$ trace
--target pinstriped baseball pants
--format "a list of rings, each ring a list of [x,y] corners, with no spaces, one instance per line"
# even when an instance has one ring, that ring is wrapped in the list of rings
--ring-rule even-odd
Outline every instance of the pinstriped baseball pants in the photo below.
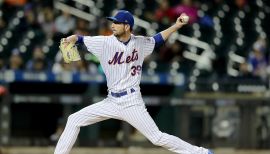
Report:
[[[56,146],[54,154],[69,154],[75,142],[81,127],[86,126],[105,120],[112,118],[125,121],[127,122],[137,129],[153,143],[154,145],[161,146],[173,152],[180,154],[207,154],[208,150],[202,147],[198,147],[190,144],[184,141],[177,137],[164,133],[160,131],[151,117],[147,111],[144,103],[141,96],[140,92],[136,92],[119,98],[115,98],[109,95],[106,99],[92,105],[88,106],[77,112],[69,116],[67,123],[63,132]]]

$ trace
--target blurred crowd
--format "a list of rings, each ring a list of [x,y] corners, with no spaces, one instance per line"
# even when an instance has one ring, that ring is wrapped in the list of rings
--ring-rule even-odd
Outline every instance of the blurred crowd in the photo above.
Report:
[[[266,52],[267,47],[266,40],[261,38],[258,38],[256,42],[253,45],[251,51],[250,51],[248,56],[243,63],[240,64],[240,76],[248,78],[256,78],[256,77],[266,80],[270,73],[269,58],[269,53]]]
[[[20,19],[24,22],[20,29],[23,36],[26,30],[34,30],[34,32],[39,33],[43,36],[41,40],[36,41],[33,48],[29,48],[29,51],[22,52],[19,47],[18,49],[14,44],[14,48],[9,51],[2,51],[5,52],[9,52],[10,54],[8,58],[4,56],[0,56],[0,70],[6,70],[8,69],[13,70],[17,70],[37,72],[52,71],[55,73],[59,73],[63,71],[76,72],[96,72],[95,67],[98,66],[98,62],[93,60],[89,61],[90,64],[86,63],[85,57],[82,61],[76,62],[72,64],[65,64],[62,60],[58,47],[61,38],[66,37],[72,34],[85,35],[90,35],[91,30],[88,21],[73,16],[67,11],[63,11],[55,10],[53,5],[53,1],[32,0],[24,0],[20,1],[14,0],[6,0],[1,4],[2,8],[9,9],[19,10],[23,10],[23,19]],[[7,27],[9,23],[2,18],[0,23],[3,29]],[[106,34],[106,28],[100,27],[100,34]],[[48,52],[48,43],[51,47]],[[87,57],[91,59],[96,59],[89,56]],[[41,42],[47,42],[42,44]],[[29,54],[26,56],[26,52]]]
[[[2,51],[10,53],[8,58],[0,55],[0,69],[3,70],[9,69],[14,70],[20,70],[37,72],[48,71],[52,71],[57,74],[64,71],[77,72],[84,72],[91,73],[102,72],[98,60],[92,55],[87,52],[84,46],[77,47],[82,51],[83,60],[70,64],[63,63],[58,48],[59,42],[61,38],[72,34],[85,35],[111,35],[110,25],[105,18],[99,18],[94,24],[88,21],[74,16],[67,11],[62,11],[55,9],[53,0],[46,1],[38,0],[5,0],[1,2],[0,33],[9,25],[8,19],[3,19],[3,8],[14,9],[20,8],[23,12],[24,26],[22,30],[27,29],[32,29],[40,31],[43,35],[43,42],[46,42],[47,50],[42,43],[38,43],[26,53],[30,53],[28,57],[23,56],[24,52],[19,48],[15,47],[10,51]],[[221,0],[213,0],[209,1],[201,0],[148,0],[143,2],[147,9],[142,13],[137,13],[140,18],[159,25],[158,30],[162,30],[172,24],[180,14],[184,12],[190,16],[189,25],[183,28],[180,33],[187,35],[192,37],[191,27],[196,23],[213,30],[213,18],[209,15],[199,16],[198,10],[205,4],[209,7],[214,7],[225,1]],[[269,63],[269,50],[267,38],[259,38],[251,45],[243,63],[239,65],[239,75],[247,77],[259,77],[264,79],[268,77]],[[166,71],[166,65],[176,61],[180,63],[186,61],[182,54],[187,47],[179,41],[168,42],[155,51],[151,59],[155,61],[160,65],[164,64],[165,68],[160,67],[160,71]],[[230,0],[238,9],[242,9],[248,4],[248,0]],[[136,28],[133,33],[145,35],[146,33],[144,29]],[[108,12],[104,11],[103,17],[111,15],[112,11]],[[216,74],[220,70],[211,70]],[[214,61],[212,65],[219,63]],[[61,0],[65,3],[69,1]],[[222,74],[227,74],[225,70]],[[48,51],[48,46],[50,47]]]

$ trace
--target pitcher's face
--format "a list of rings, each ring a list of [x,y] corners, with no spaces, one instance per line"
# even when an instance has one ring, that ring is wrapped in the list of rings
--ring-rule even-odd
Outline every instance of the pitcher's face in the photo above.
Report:
[[[114,36],[119,37],[120,37],[126,34],[127,31],[129,31],[129,25],[127,24],[121,23],[114,21],[111,25],[112,33],[113,31]]]

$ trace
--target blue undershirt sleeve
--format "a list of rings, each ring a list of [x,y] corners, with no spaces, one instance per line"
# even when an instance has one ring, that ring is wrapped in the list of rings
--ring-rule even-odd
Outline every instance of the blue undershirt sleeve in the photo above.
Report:
[[[160,46],[165,42],[161,34],[159,33],[153,36],[155,37],[153,37],[155,40],[155,48]]]
[[[79,35],[78,34],[78,39],[76,43],[82,44],[83,42],[83,36]]]

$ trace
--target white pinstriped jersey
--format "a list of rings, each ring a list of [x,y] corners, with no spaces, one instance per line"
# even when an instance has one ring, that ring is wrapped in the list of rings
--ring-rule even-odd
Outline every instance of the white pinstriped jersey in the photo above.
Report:
[[[121,42],[113,35],[109,36],[93,36],[95,37],[88,36],[84,36],[84,42],[89,52],[93,53],[100,61],[102,67],[107,79],[107,86],[109,91],[118,92],[122,91],[128,88],[136,87],[139,88],[140,80],[141,78],[142,66],[144,59],[147,55],[151,54],[153,50],[155,45],[155,41],[153,37],[136,36],[132,35],[131,36],[130,40],[127,45]]]

